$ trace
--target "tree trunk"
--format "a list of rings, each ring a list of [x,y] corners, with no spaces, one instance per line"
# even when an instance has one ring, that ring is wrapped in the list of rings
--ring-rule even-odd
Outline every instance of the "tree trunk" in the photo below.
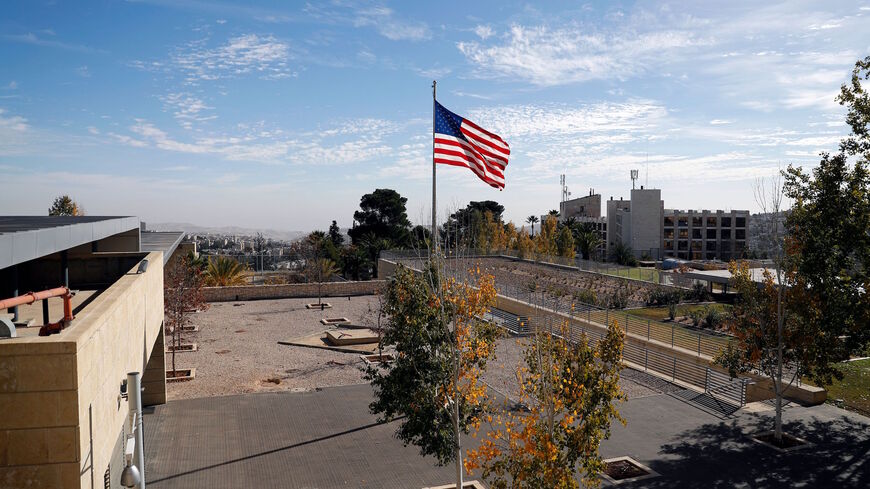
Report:
[[[782,402],[784,393],[783,384],[783,325],[784,327],[782,304],[783,286],[781,269],[779,265],[777,269],[778,290],[777,299],[777,378],[774,384],[776,395],[775,437],[778,444],[782,444]]]
[[[456,489],[463,489],[463,478],[462,455],[462,451],[459,424],[459,417],[460,403],[458,386],[459,374],[459,369],[458,352],[456,352],[456,357],[454,377],[454,404],[453,415],[454,437],[456,452],[456,458],[455,462],[456,466]]]

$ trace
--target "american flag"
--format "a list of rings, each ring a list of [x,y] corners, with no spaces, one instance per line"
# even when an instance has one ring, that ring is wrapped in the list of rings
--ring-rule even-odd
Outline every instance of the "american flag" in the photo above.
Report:
[[[499,136],[487,131],[470,121],[448,110],[435,100],[434,135],[434,163],[443,164],[469,168],[482,180],[494,188],[503,189],[505,185],[504,172],[510,153],[509,145]]]

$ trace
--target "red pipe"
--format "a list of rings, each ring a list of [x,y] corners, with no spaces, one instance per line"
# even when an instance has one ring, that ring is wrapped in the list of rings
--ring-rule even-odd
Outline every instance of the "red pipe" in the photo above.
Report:
[[[0,309],[5,309],[20,305],[24,305],[33,303],[39,300],[44,300],[54,297],[63,297],[64,316],[61,320],[55,323],[50,323],[42,326],[39,331],[39,336],[47,336],[54,333],[57,333],[69,325],[74,318],[72,312],[71,299],[74,294],[67,287],[60,287],[38,292],[32,292],[4,300],[0,300]]]

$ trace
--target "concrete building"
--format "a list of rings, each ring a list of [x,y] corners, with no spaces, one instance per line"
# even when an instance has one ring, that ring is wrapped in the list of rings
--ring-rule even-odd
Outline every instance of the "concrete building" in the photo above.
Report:
[[[747,243],[750,212],[745,210],[726,211],[666,210],[664,216],[662,247],[664,256],[690,260],[715,260],[728,261],[744,257],[747,250]]]
[[[648,257],[654,259],[661,259],[661,255],[664,204],[661,198],[661,190],[657,189],[632,189],[630,200],[615,200],[611,197],[607,202],[607,231],[606,252],[608,257],[617,243],[621,243],[632,248],[636,258]]]
[[[590,190],[590,194],[586,196],[560,202],[560,219],[564,220],[572,217],[576,219],[583,218],[601,218],[601,194],[593,194]]]
[[[125,391],[128,372],[140,372],[143,390],[140,399],[145,406],[166,402],[163,319],[163,265],[188,250],[180,244],[184,233],[148,232],[141,229],[139,219],[132,217],[24,217],[0,217],[0,300],[15,304],[0,320],[0,486],[46,488],[119,488],[129,427],[129,405],[136,395]],[[27,295],[28,291],[60,290],[62,297],[51,296],[50,292]],[[143,448],[137,441],[134,462]]]

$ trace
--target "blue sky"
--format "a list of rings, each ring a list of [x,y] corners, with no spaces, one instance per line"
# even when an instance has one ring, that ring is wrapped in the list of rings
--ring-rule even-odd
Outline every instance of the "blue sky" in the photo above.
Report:
[[[576,197],[594,188],[606,198],[628,196],[630,169],[639,168],[642,182],[662,189],[666,208],[753,209],[752,182],[790,163],[810,167],[846,133],[842,108],[833,100],[856,60],[870,54],[870,2],[690,2],[690,6],[658,2],[270,2],[234,4],[201,0],[5,2],[0,29],[0,210],[4,214],[43,214],[54,196],[69,192],[91,214],[133,214],[147,221],[305,230],[327,227],[332,218],[347,227],[363,193],[389,186],[407,197],[411,220],[428,220],[431,188],[431,79],[438,79],[439,102],[506,138],[513,148],[503,193],[489,187],[463,168],[439,167],[439,214],[473,200],[494,199],[506,205],[506,217],[518,221],[558,206],[561,172]]]

